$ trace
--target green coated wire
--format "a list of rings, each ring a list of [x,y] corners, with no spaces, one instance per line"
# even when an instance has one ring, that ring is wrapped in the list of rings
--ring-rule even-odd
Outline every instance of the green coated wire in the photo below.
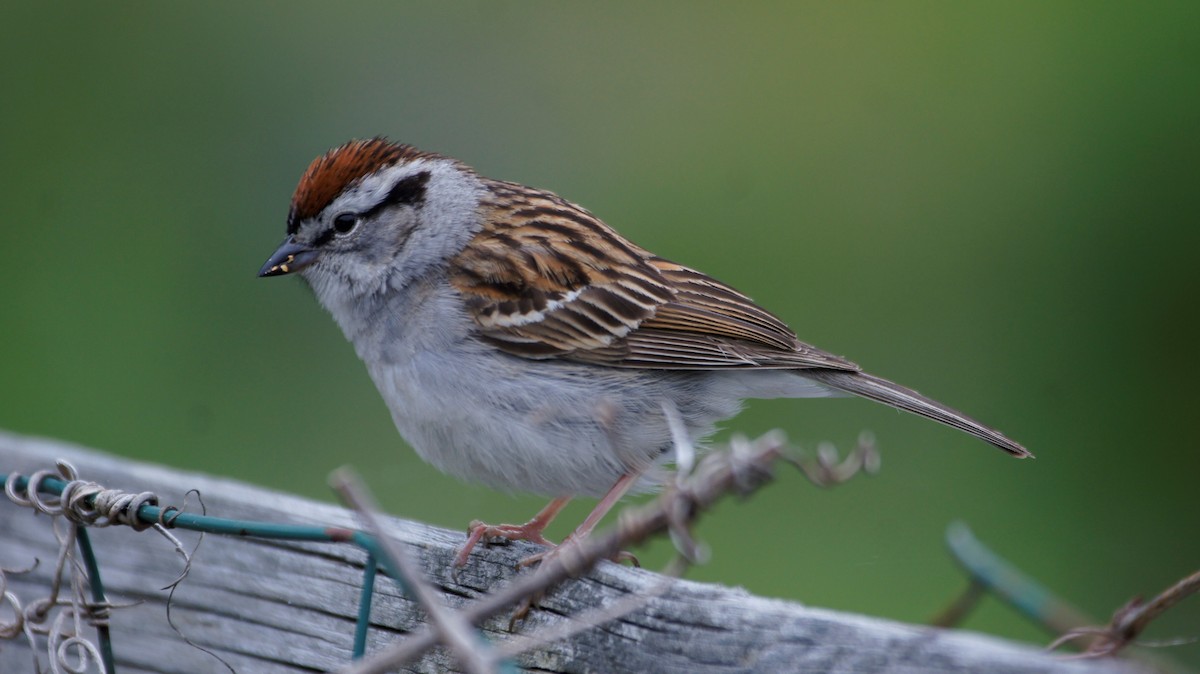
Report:
[[[356,660],[361,659],[365,654],[374,587],[377,574],[377,564],[373,553],[368,552],[368,556],[365,564],[359,606],[359,611],[357,619],[353,647],[352,658]]]
[[[163,507],[144,503],[135,514],[143,522],[153,524],[161,522],[170,527],[205,533],[270,539],[353,544],[367,553],[353,648],[353,658],[360,659],[365,653],[377,568],[380,564],[407,597],[412,595],[403,577],[374,537],[362,531],[340,527],[327,527],[307,525],[276,524],[192,514],[184,512],[173,506]],[[92,583],[94,601],[103,602],[103,588],[99,580],[99,569],[89,542],[84,557]],[[106,626],[100,637],[102,654],[106,669],[105,674],[114,674],[112,650]],[[40,483],[42,490],[60,496],[68,481],[47,475]],[[500,670],[506,673],[519,671],[514,662],[506,660],[499,663]],[[26,490],[29,478],[18,476],[15,486],[18,491]],[[86,528],[80,524],[81,549],[85,546]],[[8,475],[0,475],[0,482],[7,482]],[[487,640],[481,636],[481,644]]]
[[[86,527],[78,524],[76,538],[89,580],[93,602],[98,606],[103,606],[107,612],[107,601],[97,560]],[[101,659],[105,674],[115,674],[116,671],[109,626],[106,620],[96,625]]]
[[[953,556],[973,580],[977,582],[1032,621],[1047,628],[1053,633],[1060,634],[1075,627],[1095,623],[1084,613],[1056,595],[1044,586],[990,549],[974,536],[965,523],[953,522],[948,527],[946,533],[946,543]]]
[[[150,524],[159,523],[159,518],[170,527],[206,533],[258,538],[340,543],[350,541],[356,532],[346,528],[303,525],[275,524],[215,517],[183,512],[173,506],[163,507],[146,504],[141,506],[136,514],[141,521]],[[60,495],[67,482],[59,477],[45,477],[40,484],[47,491],[53,494]],[[21,476],[16,481],[17,491],[27,489],[28,478]],[[0,482],[6,481],[8,475],[0,475]]]

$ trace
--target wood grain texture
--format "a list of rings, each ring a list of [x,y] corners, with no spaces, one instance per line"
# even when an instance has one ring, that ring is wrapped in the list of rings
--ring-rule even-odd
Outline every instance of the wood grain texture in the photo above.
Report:
[[[968,632],[939,630],[757,597],[739,589],[680,580],[634,613],[519,657],[520,666],[536,672],[877,672],[1122,673],[1147,671],[1127,661],[1077,662],[1049,657],[1036,648]],[[313,672],[339,668],[349,659],[364,555],[353,547],[208,536],[196,556],[191,573],[176,594],[171,616],[191,641],[218,653],[242,674]],[[181,560],[155,532],[110,528],[92,531],[104,578],[113,602],[141,602],[113,612],[112,625],[119,673],[188,673],[224,671],[215,659],[186,643],[167,625],[164,587],[181,571]],[[61,442],[0,434],[0,474],[50,468],[57,457],[72,461],[84,478],[131,491],[156,491],[163,504],[182,504],[185,490],[201,489],[210,516],[354,527],[353,516],[339,508],[223,479],[138,463]],[[461,606],[512,577],[514,563],[534,548],[516,544],[480,549],[455,581],[448,574],[451,557],[464,539],[463,534],[391,518],[392,534],[415,549],[425,570],[449,606]],[[633,593],[647,594],[663,580],[654,573],[606,563],[583,578],[566,584],[547,596],[520,629],[528,634]],[[26,602],[45,596],[56,550],[48,518],[0,499],[0,567],[27,567],[38,557],[42,564],[29,575],[9,575],[9,589]],[[381,578],[372,612],[371,651],[424,625],[424,614],[401,595],[391,581]],[[32,672],[32,661],[27,641],[0,641],[0,673]],[[427,672],[458,671],[452,658],[440,649],[402,671]],[[484,623],[489,640],[507,639],[507,615]],[[188,544],[196,539],[190,532],[176,532]]]

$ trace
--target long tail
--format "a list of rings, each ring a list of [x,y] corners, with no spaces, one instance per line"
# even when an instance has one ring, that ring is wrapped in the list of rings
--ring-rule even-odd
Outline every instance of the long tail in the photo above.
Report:
[[[861,372],[844,371],[820,368],[804,370],[797,373],[831,387],[900,409],[933,420],[975,436],[1019,458],[1032,457],[1031,453],[1021,445],[1009,439],[998,431],[986,426],[959,412],[908,388],[885,379]]]

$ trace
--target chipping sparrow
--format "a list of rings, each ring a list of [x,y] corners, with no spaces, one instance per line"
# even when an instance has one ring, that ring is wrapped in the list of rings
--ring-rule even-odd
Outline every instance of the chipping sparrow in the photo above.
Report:
[[[425,461],[460,478],[556,498],[525,526],[474,524],[459,564],[479,538],[499,535],[547,543],[540,532],[572,495],[606,495],[576,535],[585,535],[630,486],[652,483],[673,444],[667,409],[677,413],[692,441],[705,438],[717,422],[737,414],[745,398],[814,397],[851,393],[938,421],[975,436],[1021,458],[1029,452],[996,431],[910,389],[866,373],[847,360],[802,343],[784,323],[729,286],[637,247],[585,210],[549,192],[483,177],[456,160],[378,138],[350,142],[315,159],[300,180],[287,220],[287,237],[258,273],[263,277],[299,272],[353,344],[389,408],[399,432]]]

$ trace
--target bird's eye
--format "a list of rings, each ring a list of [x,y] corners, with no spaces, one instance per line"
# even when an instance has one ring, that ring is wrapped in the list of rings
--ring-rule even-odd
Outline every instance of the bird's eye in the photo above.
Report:
[[[338,234],[348,234],[358,224],[359,216],[353,213],[343,213],[336,216],[333,221],[334,228]]]

